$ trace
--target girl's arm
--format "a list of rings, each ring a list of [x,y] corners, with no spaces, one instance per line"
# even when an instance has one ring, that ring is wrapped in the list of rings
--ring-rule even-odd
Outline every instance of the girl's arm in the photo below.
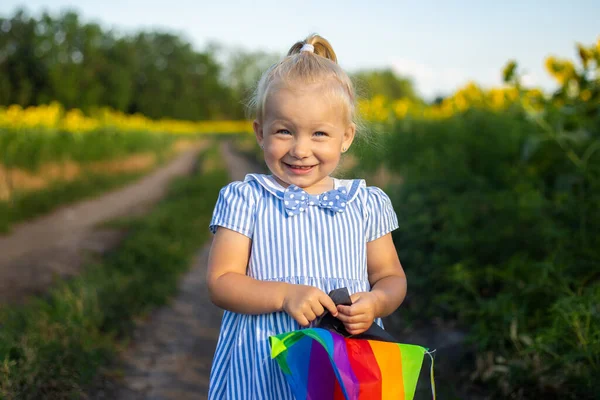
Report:
[[[367,243],[367,264],[369,280],[371,287],[371,291],[377,298],[375,317],[384,317],[389,315],[395,311],[403,301],[405,297],[407,289],[407,283],[405,273],[401,265],[395,246],[393,242],[391,233],[389,233],[373,241]]]
[[[405,298],[407,285],[405,274],[399,260],[391,235],[389,233],[379,238],[367,243],[367,267],[371,291],[355,293],[351,296],[352,306],[338,306],[339,313],[338,317],[344,324],[347,331],[353,335],[362,333],[370,327],[375,318],[388,316],[396,310]]]
[[[252,314],[270,313],[280,310],[284,293],[284,283],[260,281],[246,275],[251,246],[251,239],[235,231],[219,227],[214,236],[209,256],[207,276],[207,283],[211,299],[215,305],[234,312]]]
[[[334,302],[325,293],[314,287],[277,282],[257,280],[246,275],[251,247],[251,239],[230,229],[219,227],[214,237],[209,257],[207,277],[207,283],[211,299],[215,305],[230,311],[247,314],[264,314],[279,311],[285,311],[294,318],[302,325],[307,325],[327,308],[336,316],[337,312]]]

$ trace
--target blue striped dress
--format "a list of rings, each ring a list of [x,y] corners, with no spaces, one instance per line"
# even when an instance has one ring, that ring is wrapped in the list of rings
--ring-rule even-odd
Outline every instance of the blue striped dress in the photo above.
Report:
[[[256,279],[316,286],[327,293],[336,288],[347,287],[350,293],[369,291],[366,256],[366,243],[387,234],[398,227],[398,221],[388,196],[379,188],[366,186],[364,180],[334,180],[335,189],[345,188],[348,195],[345,211],[340,213],[315,206],[308,207],[303,213],[292,216],[286,214],[283,203],[284,188],[270,175],[248,174],[243,182],[231,182],[220,191],[210,226],[213,233],[221,226],[238,232],[253,240],[247,274]],[[295,399],[275,361],[270,359],[269,336],[301,329],[295,320],[283,312],[258,315],[239,314],[225,310],[210,377],[209,399],[255,399],[290,400]]]

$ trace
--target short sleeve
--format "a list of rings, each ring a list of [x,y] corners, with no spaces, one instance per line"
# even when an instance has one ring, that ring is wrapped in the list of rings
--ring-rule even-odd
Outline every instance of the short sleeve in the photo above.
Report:
[[[366,224],[366,230],[365,235],[367,242],[373,241],[398,228],[398,220],[390,199],[382,190],[376,187],[368,187],[367,189],[368,193],[366,205],[368,214]]]
[[[218,227],[224,227],[240,233],[252,239],[254,230],[256,202],[255,192],[253,188],[250,184],[243,182],[232,182],[221,189],[213,213],[212,219],[209,226],[211,233],[216,233]]]

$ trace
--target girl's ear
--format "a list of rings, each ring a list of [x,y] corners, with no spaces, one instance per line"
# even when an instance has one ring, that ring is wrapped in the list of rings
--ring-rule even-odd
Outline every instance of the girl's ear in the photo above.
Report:
[[[262,126],[258,120],[254,120],[253,123],[253,129],[258,143],[261,148],[263,147],[263,142],[264,138],[263,133]]]
[[[354,123],[350,123],[352,124],[349,124],[344,133],[343,141],[342,146],[343,152],[347,151],[352,143],[354,139],[356,131],[356,124]]]

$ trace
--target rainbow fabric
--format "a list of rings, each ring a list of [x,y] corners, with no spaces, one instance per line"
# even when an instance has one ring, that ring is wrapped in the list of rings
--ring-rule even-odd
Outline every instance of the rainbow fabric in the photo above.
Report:
[[[424,347],[373,340],[347,338],[335,332],[319,328],[310,328],[270,337],[271,357],[276,360],[298,400],[384,400],[413,399],[424,356],[428,352]]]

